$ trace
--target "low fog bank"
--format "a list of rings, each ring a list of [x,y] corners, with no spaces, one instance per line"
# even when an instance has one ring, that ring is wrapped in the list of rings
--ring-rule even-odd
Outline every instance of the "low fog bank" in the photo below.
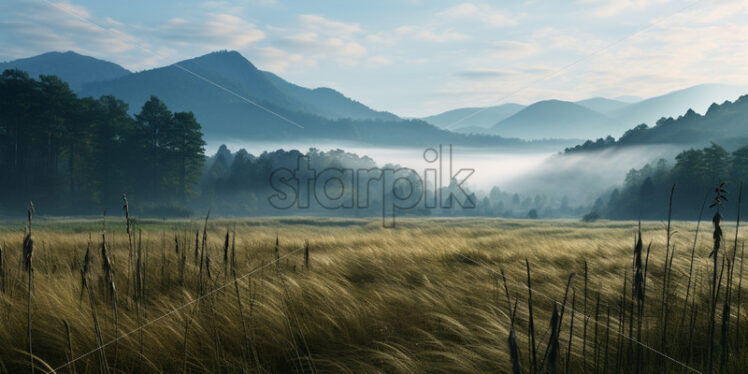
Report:
[[[392,148],[378,147],[351,142],[322,143],[304,142],[209,142],[205,153],[212,156],[222,144],[233,152],[243,149],[254,155],[280,150],[298,150],[303,153],[312,148],[325,152],[339,149],[360,156],[367,156],[375,161],[378,167],[393,165],[414,169],[422,175],[425,169],[437,168],[441,158],[444,175],[449,174],[449,162],[451,161],[453,173],[460,169],[470,169],[475,170],[466,183],[471,190],[488,192],[495,186],[503,187],[513,180],[518,179],[532,170],[538,169],[548,159],[558,152],[559,147],[537,146],[529,146],[522,148],[480,148],[453,146],[450,158],[450,145],[437,145],[419,148],[397,147]],[[429,162],[423,157],[427,149],[442,151],[435,162]]]
[[[453,174],[460,169],[473,169],[473,173],[466,182],[466,187],[478,197],[478,203],[498,188],[508,201],[515,193],[522,200],[529,198],[537,201],[539,195],[543,199],[575,207],[582,211],[592,206],[596,199],[614,189],[623,185],[627,173],[632,169],[638,169],[661,158],[671,161],[681,149],[667,145],[638,146],[572,154],[560,154],[557,150],[529,147],[522,149],[495,149],[460,147],[453,147],[450,155],[450,145],[442,145],[439,157],[442,162],[442,171],[446,178],[449,173],[450,160]],[[422,176],[426,168],[439,168],[438,161],[428,162],[424,157],[425,148],[387,148],[367,146],[353,143],[331,144],[253,142],[221,143],[209,143],[207,153],[212,155],[221,144],[226,144],[231,151],[242,149],[256,155],[281,149],[288,150],[295,149],[305,153],[311,147],[323,152],[339,149],[362,156],[369,156],[379,168],[394,165],[415,169]],[[516,210],[527,208],[518,204],[513,213],[517,215],[528,214],[523,209],[521,214]],[[437,145],[433,149],[439,151],[441,146]]]
[[[639,169],[662,158],[670,163],[673,159],[682,149],[672,145],[646,145],[570,154],[555,154],[548,157],[534,167],[515,177],[504,181],[505,189],[509,191],[522,192],[533,194],[540,193],[556,198],[568,197],[572,205],[591,205],[601,194],[623,185],[627,173],[632,169]]]

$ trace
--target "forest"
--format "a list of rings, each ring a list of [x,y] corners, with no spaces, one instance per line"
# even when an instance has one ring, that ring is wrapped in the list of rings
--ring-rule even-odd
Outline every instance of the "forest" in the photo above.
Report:
[[[748,146],[744,146],[734,151],[730,152],[720,145],[714,143],[702,149],[688,149],[676,155],[674,165],[670,166],[663,158],[640,169],[633,169],[627,174],[624,186],[611,192],[605,204],[602,198],[597,201],[593,210],[603,213],[606,218],[621,219],[659,219],[667,216],[670,194],[672,190],[672,214],[674,219],[697,220],[702,205],[694,202],[702,202],[712,195],[718,184],[724,182],[728,200],[736,202],[741,197],[742,181],[748,180]],[[733,204],[722,213],[731,220],[737,217],[737,204]]]
[[[0,184],[0,215],[23,211],[31,200],[43,214],[101,214],[103,209],[120,210],[123,192],[139,204],[144,212],[179,207],[194,195],[205,160],[203,136],[200,125],[191,112],[172,112],[157,97],[152,97],[134,117],[128,114],[128,104],[111,96],[103,96],[98,99],[77,97],[67,84],[54,76],[42,76],[36,81],[20,70],[5,70],[0,77],[0,170],[4,183]]]

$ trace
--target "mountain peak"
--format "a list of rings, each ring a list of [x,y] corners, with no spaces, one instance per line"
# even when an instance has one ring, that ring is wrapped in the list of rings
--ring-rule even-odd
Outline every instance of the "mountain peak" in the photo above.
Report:
[[[517,137],[527,139],[560,138],[584,138],[592,134],[600,135],[610,131],[610,128],[615,122],[604,115],[575,103],[554,99],[537,102],[526,107],[515,114],[497,123],[492,129],[492,133],[506,137]]]
[[[9,69],[19,69],[27,72],[30,76],[35,77],[42,75],[56,75],[69,84],[71,88],[77,91],[84,85],[91,82],[108,80],[132,74],[121,66],[111,62],[80,54],[73,51],[62,52],[54,51],[31,57],[0,63],[0,72]]]
[[[223,66],[232,65],[238,68],[244,68],[249,67],[254,71],[258,70],[249,60],[238,52],[233,50],[219,50],[221,51],[216,51],[200,56],[178,62],[181,64],[189,64],[193,63],[204,64],[220,64]]]

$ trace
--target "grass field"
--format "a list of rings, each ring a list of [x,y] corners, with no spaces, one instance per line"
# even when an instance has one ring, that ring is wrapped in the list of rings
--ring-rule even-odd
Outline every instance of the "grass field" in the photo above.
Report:
[[[0,296],[0,371],[10,373],[31,372],[28,330],[30,310],[31,344],[36,372],[81,373],[112,372],[211,372],[398,373],[563,372],[577,373],[748,372],[748,317],[742,281],[742,234],[734,248],[735,224],[723,221],[724,238],[717,262],[708,257],[713,248],[711,223],[703,221],[692,261],[696,222],[673,222],[669,246],[666,221],[643,223],[640,280],[634,258],[638,223],[477,219],[400,219],[396,229],[383,229],[379,220],[297,218],[279,219],[209,220],[204,241],[202,221],[133,221],[131,250],[124,219],[108,218],[105,240],[113,278],[109,281],[102,251],[103,220],[35,220],[33,224],[33,284],[29,307],[28,276],[23,267],[24,221],[5,221],[0,227],[2,251],[2,292]],[[88,247],[90,253],[85,289],[81,275]],[[304,264],[305,242],[309,243],[309,267]],[[280,260],[274,262],[277,236]],[[718,282],[711,282],[716,263]],[[720,285],[713,299],[711,284]],[[529,266],[532,294],[527,290]]]

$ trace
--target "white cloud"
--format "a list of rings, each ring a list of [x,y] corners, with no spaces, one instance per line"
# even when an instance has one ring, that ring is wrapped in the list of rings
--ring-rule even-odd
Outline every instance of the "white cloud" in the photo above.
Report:
[[[671,0],[581,0],[577,3],[584,4],[592,4],[593,8],[592,14],[597,17],[606,18],[615,17],[627,12],[636,12],[645,10],[653,6],[669,2]]]
[[[358,24],[350,24],[342,22],[330,20],[317,15],[306,14],[299,16],[300,24],[304,29],[333,34],[342,35],[351,35],[360,32],[361,30]]]
[[[364,59],[368,52],[363,31],[359,25],[332,20],[316,15],[305,14],[298,16],[298,22],[295,27],[287,25],[283,27],[269,26],[265,28],[270,34],[267,44],[271,45],[274,56],[265,55],[260,57],[268,61],[266,66],[271,66],[284,71],[292,66],[288,61],[281,61],[280,52],[285,56],[301,56],[293,62],[298,68],[305,68],[311,66],[316,66],[323,61],[331,61],[340,66],[350,67],[359,65]],[[298,65],[297,61],[304,61]]]
[[[240,18],[229,14],[211,13],[205,15],[205,20],[193,21],[180,18],[173,18],[157,28],[155,33],[161,38],[185,44],[200,44],[213,49],[234,49],[241,48],[265,38],[265,33],[252,24],[247,22]]]
[[[370,41],[378,44],[393,45],[405,39],[424,42],[443,43],[461,41],[469,39],[469,35],[448,29],[444,30],[438,30],[435,28],[431,28],[420,26],[400,26],[393,30],[370,35],[366,38]]]
[[[394,62],[392,58],[387,56],[379,55],[378,55],[370,57],[367,61],[367,65],[370,67],[382,67],[392,65]]]
[[[90,12],[84,7],[64,2],[51,3],[31,2],[9,2],[0,7],[0,27],[3,31],[0,35],[0,42],[4,49],[11,45],[18,46],[26,55],[33,54],[54,50],[73,50],[100,56],[112,53],[116,54],[134,49],[136,44],[136,38],[119,28],[116,22],[107,21],[108,27],[97,27],[92,20]]]
[[[466,40],[470,37],[465,34],[449,30],[443,31],[422,30],[418,30],[412,33],[412,37],[417,40],[423,41],[440,43]]]
[[[477,21],[492,27],[503,27],[516,25],[517,21],[497,10],[487,5],[476,5],[472,3],[462,3],[449,8],[442,12],[438,13],[438,15],[449,19],[456,20]]]

